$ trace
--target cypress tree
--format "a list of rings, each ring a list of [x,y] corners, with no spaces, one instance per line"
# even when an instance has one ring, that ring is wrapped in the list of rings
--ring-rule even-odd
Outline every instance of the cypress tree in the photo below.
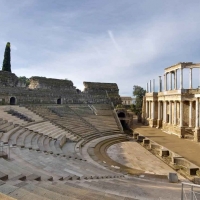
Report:
[[[10,44],[8,41],[5,48],[4,58],[2,67],[2,71],[6,71],[11,72],[11,63],[10,50],[11,52],[10,48]]]

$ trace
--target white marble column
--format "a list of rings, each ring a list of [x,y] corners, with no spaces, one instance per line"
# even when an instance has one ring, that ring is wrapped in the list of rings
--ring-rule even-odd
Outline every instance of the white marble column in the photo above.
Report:
[[[148,118],[148,111],[149,113],[148,108],[148,101],[146,101],[146,118]]]
[[[162,119],[161,118],[161,103],[162,102],[158,101],[158,120]]]
[[[152,92],[155,92],[155,79],[153,79],[153,85]]]
[[[161,76],[159,76],[159,92],[162,92],[162,85],[161,82],[162,84],[161,80]]]
[[[184,126],[183,125],[183,101],[180,101],[180,127]]]
[[[197,98],[196,101],[196,127],[194,127],[198,129],[199,127],[199,98]]]
[[[177,68],[174,72],[174,90],[177,90]]]
[[[192,101],[190,101],[189,104],[189,127],[192,127]]]
[[[163,101],[163,120],[166,124],[166,101]]]
[[[170,72],[170,90],[172,90],[172,72]]]
[[[169,105],[169,124],[172,124],[172,102],[170,100]]]
[[[149,92],[148,87],[148,82],[146,85],[146,92],[148,93]]]
[[[183,89],[183,70],[184,69],[180,68],[180,89]]]
[[[192,89],[192,68],[190,68],[190,74],[189,72],[190,76],[190,81],[189,79],[190,84],[189,88]]]
[[[164,75],[164,91],[168,90],[167,89],[166,82],[166,72]]]
[[[177,123],[177,103],[178,102],[174,101],[174,125],[178,124]]]
[[[151,93],[152,92],[151,81],[150,79],[149,86],[149,92]]]
[[[149,101],[149,116],[148,114],[150,120],[151,118],[151,101]]]
[[[152,101],[152,118],[150,119],[154,119],[155,117],[155,103],[156,102]]]

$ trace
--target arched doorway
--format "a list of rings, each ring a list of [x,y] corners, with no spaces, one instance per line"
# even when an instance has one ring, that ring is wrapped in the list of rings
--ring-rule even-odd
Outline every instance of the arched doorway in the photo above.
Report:
[[[60,98],[58,99],[57,100],[57,104],[61,104],[61,98]]]
[[[16,100],[15,97],[11,97],[10,100],[10,105],[15,105],[16,104]]]

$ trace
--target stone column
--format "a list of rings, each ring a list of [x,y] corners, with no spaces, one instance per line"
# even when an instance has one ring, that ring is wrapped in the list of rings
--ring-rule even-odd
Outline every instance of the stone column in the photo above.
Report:
[[[194,141],[199,142],[200,142],[200,137],[199,122],[199,97],[197,97],[196,102],[196,124],[195,127],[196,125],[195,129],[194,136]]]
[[[161,76],[159,76],[159,92],[162,92],[162,87],[161,80]]]
[[[180,127],[183,127],[183,101],[180,101]]]
[[[163,122],[167,123],[166,122],[166,101],[163,101]]]
[[[155,107],[155,103],[156,102],[152,101],[152,118],[150,119],[154,119],[155,118],[154,114],[155,116],[155,109],[154,111]]]
[[[180,89],[183,89],[183,70],[184,69],[180,68]]]
[[[170,90],[172,90],[172,72],[170,72]]]
[[[178,124],[177,123],[177,103],[178,102],[174,101],[174,125]]]
[[[169,124],[172,124],[172,102],[170,100],[169,105]]]
[[[148,118],[148,112],[149,114],[148,107],[148,101],[146,101],[146,118]]]
[[[162,119],[161,118],[161,103],[162,102],[158,101],[158,120]]]
[[[149,116],[148,114],[150,120],[151,118],[151,101],[149,101]]]
[[[196,127],[194,128],[199,129],[199,99],[197,96],[196,103]]]
[[[166,73],[165,76],[165,91],[169,90],[168,89],[167,84],[167,74],[169,73]]]
[[[148,93],[149,92],[148,87],[148,82],[146,85],[146,92]]]
[[[152,90],[151,85],[151,81],[150,79],[149,86],[149,91],[151,94]]]
[[[189,104],[189,127],[192,127],[192,101],[190,101]]]
[[[174,80],[175,78],[174,85],[174,89],[177,90],[177,68],[175,71]]]
[[[164,91],[166,91],[166,72],[164,75]]]
[[[155,92],[155,79],[153,79],[153,85],[152,92]]]
[[[190,68],[190,74],[189,72],[190,76],[190,84],[189,88],[192,89],[192,68]]]

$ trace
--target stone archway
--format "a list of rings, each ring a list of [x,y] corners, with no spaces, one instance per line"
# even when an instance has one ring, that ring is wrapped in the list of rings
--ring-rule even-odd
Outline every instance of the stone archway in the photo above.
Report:
[[[57,104],[61,104],[61,98],[60,98],[58,99],[57,100]]]
[[[15,97],[11,97],[10,100],[10,105],[15,105],[16,103],[16,98]]]

